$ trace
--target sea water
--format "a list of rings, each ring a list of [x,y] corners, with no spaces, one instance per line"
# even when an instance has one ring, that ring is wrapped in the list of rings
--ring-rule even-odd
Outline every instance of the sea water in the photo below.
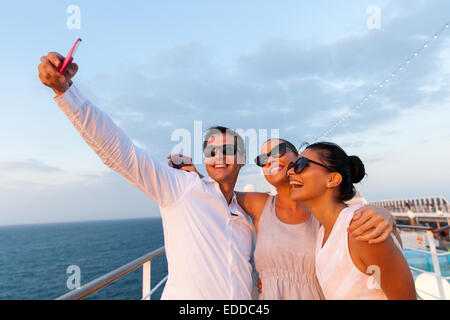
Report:
[[[74,272],[67,273],[68,266],[78,266],[80,273],[80,281],[82,285],[154,250],[163,246],[163,236],[162,223],[160,218],[123,220],[13,226],[0,226],[0,299],[53,299],[69,291],[72,282],[69,278]],[[90,296],[86,299],[140,299],[142,294],[142,268],[139,268]],[[161,255],[152,261],[152,287],[167,275],[167,264],[165,255]],[[164,285],[153,294],[151,299],[159,299]]]

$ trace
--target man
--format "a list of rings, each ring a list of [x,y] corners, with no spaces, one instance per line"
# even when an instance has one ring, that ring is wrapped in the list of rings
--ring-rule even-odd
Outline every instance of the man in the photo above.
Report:
[[[161,299],[251,299],[252,283],[252,267],[251,263],[253,227],[242,209],[237,203],[234,191],[239,172],[245,163],[245,149],[243,139],[235,132],[223,127],[216,127],[206,133],[204,144],[205,162],[208,177],[200,177],[195,173],[178,170],[159,163],[147,153],[133,144],[121,129],[116,126],[109,116],[86,99],[71,81],[79,67],[72,62],[64,76],[57,73],[64,57],[53,52],[41,58],[39,68],[39,77],[44,84],[52,88],[56,95],[55,101],[90,147],[94,150],[104,163],[158,203],[162,218],[169,277]],[[377,227],[381,231],[390,230],[391,226],[372,211],[367,209],[364,216],[360,221],[361,232]]]

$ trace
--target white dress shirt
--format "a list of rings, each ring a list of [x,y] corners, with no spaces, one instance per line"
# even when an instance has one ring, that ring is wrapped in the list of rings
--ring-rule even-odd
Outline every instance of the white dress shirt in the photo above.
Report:
[[[122,174],[125,179],[158,203],[162,217],[166,254],[168,265],[168,279],[161,299],[251,299],[252,283],[252,268],[251,264],[253,227],[248,218],[237,202],[234,194],[229,206],[217,183],[208,177],[201,178],[195,173],[191,173],[171,168],[158,162],[147,153],[133,144],[131,140],[121,129],[117,127],[109,116],[86,99],[73,84],[63,95],[56,97],[55,101],[90,147],[94,150],[103,162],[113,170]]]

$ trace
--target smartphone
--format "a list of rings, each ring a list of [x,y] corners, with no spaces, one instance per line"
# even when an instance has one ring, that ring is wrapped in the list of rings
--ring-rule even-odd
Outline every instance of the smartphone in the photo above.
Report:
[[[62,65],[59,71],[60,74],[64,74],[66,71],[68,67],[72,62],[73,61],[73,57],[77,49],[79,44],[82,40],[81,38],[78,38],[72,47],[68,54],[64,60]]]

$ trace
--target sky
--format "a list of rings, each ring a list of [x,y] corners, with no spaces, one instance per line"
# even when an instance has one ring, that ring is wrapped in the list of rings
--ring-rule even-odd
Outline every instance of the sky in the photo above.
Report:
[[[312,142],[367,97],[367,101],[323,140],[339,143],[349,154],[358,155],[364,162],[368,176],[357,187],[369,201],[440,195],[450,199],[450,61],[450,30],[444,29],[437,39],[432,38],[450,19],[450,3],[445,0],[411,1],[401,0],[359,1],[205,1],[44,1],[25,3],[0,2],[0,33],[3,44],[0,53],[0,145],[0,225],[158,217],[158,207],[152,200],[104,165],[82,139],[53,101],[53,92],[39,82],[37,68],[40,57],[53,50],[65,55],[77,37],[83,38],[75,57],[80,69],[73,82],[94,104],[107,112],[135,143],[163,163],[178,143],[173,137],[180,130],[191,133],[192,144],[201,143],[201,136],[194,134],[196,122],[204,130],[213,125],[221,125],[250,132],[278,130],[281,137],[299,145],[303,142]],[[262,192],[269,191],[269,186],[251,157],[241,172],[236,189],[243,190],[248,184]],[[72,5],[79,7],[79,29],[68,28],[74,13],[66,10]],[[264,141],[259,135],[256,143],[248,151],[252,156]],[[383,82],[384,86],[372,97],[367,96]],[[431,40],[430,45],[415,57],[414,53]],[[372,5],[379,9],[379,15],[369,9]],[[200,171],[206,173],[203,164],[198,164]],[[404,62],[412,56],[411,64]]]

